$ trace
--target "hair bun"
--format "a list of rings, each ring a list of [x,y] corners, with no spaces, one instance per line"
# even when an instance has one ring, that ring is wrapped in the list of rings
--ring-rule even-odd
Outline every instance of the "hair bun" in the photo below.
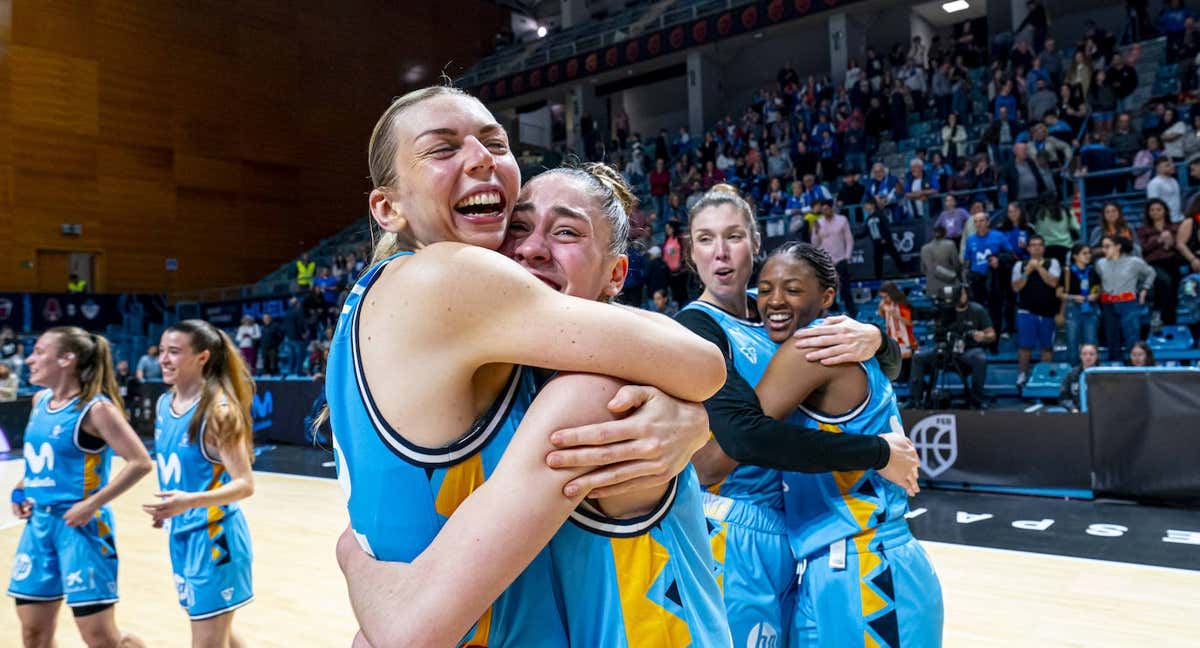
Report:
[[[589,162],[579,166],[580,170],[591,175],[611,190],[617,200],[621,205],[628,217],[638,207],[639,201],[626,181],[613,167],[607,164],[598,162]]]

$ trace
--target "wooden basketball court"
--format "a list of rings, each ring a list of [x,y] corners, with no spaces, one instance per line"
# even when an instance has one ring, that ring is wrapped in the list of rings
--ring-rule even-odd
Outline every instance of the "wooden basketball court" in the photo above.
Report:
[[[925,542],[944,588],[946,612],[946,646],[1194,646],[1200,644],[1200,572],[949,544]],[[254,539],[256,601],[237,612],[235,627],[251,646],[348,646],[356,628],[333,552],[334,542],[347,521],[342,494],[334,480],[257,472],[256,495],[243,505]],[[163,532],[151,527],[139,504],[149,501],[156,484],[151,476],[114,504],[121,565],[118,619],[122,628],[140,635],[151,646],[186,646],[189,622],[176,601]],[[22,526],[5,507],[0,517],[0,573],[6,581]],[[0,603],[0,646],[20,646],[19,626],[12,603]],[[60,618],[58,645],[69,648],[83,646],[65,605]],[[0,462],[0,492],[6,493],[20,475],[21,461]]]

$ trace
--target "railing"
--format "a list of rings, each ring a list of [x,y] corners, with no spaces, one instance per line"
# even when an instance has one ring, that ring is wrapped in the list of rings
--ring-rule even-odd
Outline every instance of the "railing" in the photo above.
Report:
[[[652,8],[641,6],[621,13],[596,25],[592,24],[583,29],[579,26],[545,37],[545,45],[540,44],[530,53],[523,56],[511,53],[492,55],[467,71],[455,81],[456,85],[469,88],[496,79],[508,73],[546,64],[623,41],[635,35],[632,27],[638,20],[639,15],[647,13]],[[660,30],[706,16],[752,3],[756,0],[708,0],[683,7],[669,9],[637,30],[637,34]],[[581,33],[587,33],[586,37],[580,38]]]

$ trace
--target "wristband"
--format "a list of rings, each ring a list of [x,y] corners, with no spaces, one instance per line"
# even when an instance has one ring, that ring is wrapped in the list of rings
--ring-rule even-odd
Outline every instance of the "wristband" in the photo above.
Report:
[[[11,499],[12,503],[17,504],[23,504],[26,500],[25,492],[23,488],[14,488],[11,492]]]

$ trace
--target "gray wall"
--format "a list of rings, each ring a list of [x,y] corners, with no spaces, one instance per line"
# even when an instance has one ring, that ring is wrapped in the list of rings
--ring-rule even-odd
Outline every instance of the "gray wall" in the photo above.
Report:
[[[651,84],[625,90],[612,96],[614,112],[622,102],[625,112],[629,115],[631,132],[641,133],[643,138],[654,138],[660,128],[666,128],[674,138],[680,126],[688,125],[689,114],[687,98],[688,92],[685,75]]]

